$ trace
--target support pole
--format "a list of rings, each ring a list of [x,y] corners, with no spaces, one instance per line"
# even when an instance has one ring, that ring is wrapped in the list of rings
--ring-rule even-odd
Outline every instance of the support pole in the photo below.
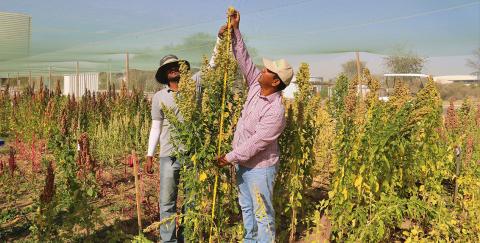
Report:
[[[20,85],[19,72],[17,72],[17,91],[21,90],[20,89]]]
[[[107,81],[107,89],[111,88],[110,87],[111,81],[111,65],[109,62],[109,71]]]
[[[49,90],[53,89],[51,87],[52,74],[51,70],[51,66],[49,66],[49,83],[48,81]]]
[[[125,72],[125,83],[127,91],[128,91],[129,79],[129,55],[127,50],[126,55]]]
[[[77,60],[76,65],[76,79],[74,83],[74,88],[75,86],[74,92],[74,96],[79,97],[80,92],[79,91],[79,63]]]

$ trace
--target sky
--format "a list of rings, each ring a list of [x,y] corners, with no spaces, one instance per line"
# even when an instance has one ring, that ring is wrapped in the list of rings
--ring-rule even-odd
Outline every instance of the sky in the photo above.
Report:
[[[32,32],[29,57],[0,58],[0,76],[10,72],[24,72],[30,70],[37,72],[47,72],[49,65],[58,72],[71,72],[74,68],[74,62],[79,60],[82,71],[122,71],[126,51],[130,53],[130,68],[153,70],[158,67],[158,62],[163,55],[172,53],[187,59],[194,64],[199,63],[202,55],[210,55],[218,28],[226,21],[225,11],[229,6],[233,6],[241,12],[240,29],[257,62],[263,57],[274,58],[286,58],[296,68],[302,62],[309,62],[313,76],[334,77],[341,69],[341,64],[355,57],[353,51],[359,51],[361,58],[374,73],[382,73],[386,71],[383,61],[384,56],[394,53],[398,46],[404,46],[428,60],[423,72],[436,75],[465,74],[474,72],[464,65],[475,49],[480,48],[480,1],[466,0],[416,0],[386,1],[374,0],[354,1],[338,0],[334,1],[314,0],[218,1],[162,1],[146,0],[132,1],[120,0],[84,1],[60,0],[38,1],[16,0],[0,0],[0,12],[22,13],[32,17]]]

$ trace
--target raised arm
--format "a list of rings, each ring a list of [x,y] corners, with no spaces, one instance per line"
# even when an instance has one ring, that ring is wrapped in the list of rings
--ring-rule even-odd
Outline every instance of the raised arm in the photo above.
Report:
[[[237,10],[231,15],[232,37],[232,47],[234,55],[237,61],[239,66],[247,81],[249,87],[254,84],[258,79],[259,74],[260,76],[260,71],[254,64],[249,54],[239,29],[240,18],[240,14]]]
[[[192,79],[195,81],[196,85],[196,91],[197,97],[196,99],[198,104],[202,103],[201,102],[201,95],[202,89],[201,85],[202,75],[203,75],[201,70],[192,75]],[[209,68],[215,68],[215,63],[216,57],[218,53],[218,47],[220,44],[221,39],[218,36],[216,42],[216,43],[211,57],[209,61]]]
[[[216,43],[214,47],[212,55],[209,61],[209,67],[211,68],[215,68],[216,65],[215,64],[216,57],[218,53],[218,48],[220,44],[221,40],[217,35]]]
[[[209,68],[215,68],[216,65],[215,64],[216,57],[218,53],[218,47],[220,44],[221,39],[218,37],[217,37],[215,45],[213,50],[212,55],[210,59],[208,64]],[[192,75],[192,79],[198,82],[200,81],[202,77],[202,73],[201,70]]]

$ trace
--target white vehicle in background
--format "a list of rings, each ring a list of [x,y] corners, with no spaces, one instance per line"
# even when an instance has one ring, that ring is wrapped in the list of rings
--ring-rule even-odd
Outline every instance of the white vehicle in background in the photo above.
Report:
[[[393,94],[394,89],[398,82],[403,82],[407,84],[412,94],[416,94],[421,88],[423,88],[427,81],[429,75],[425,74],[403,73],[391,73],[387,74],[384,74],[384,79],[382,83],[380,89],[379,99],[383,101],[389,101],[389,96]]]

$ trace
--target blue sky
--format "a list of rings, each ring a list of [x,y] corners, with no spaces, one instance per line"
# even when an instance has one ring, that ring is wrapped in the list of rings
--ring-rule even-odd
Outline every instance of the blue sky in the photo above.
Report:
[[[474,50],[480,47],[480,1],[466,0],[446,0],[358,1],[351,0],[323,1],[302,0],[290,1],[162,1],[145,0],[135,1],[116,0],[91,1],[52,0],[47,1],[1,0],[0,11],[22,13],[32,16],[32,37],[31,58],[4,63],[2,73],[10,69],[31,67],[43,70],[52,65],[67,71],[74,66],[69,64],[78,59],[82,66],[94,70],[105,70],[108,66],[121,70],[124,51],[132,53],[132,68],[154,70],[161,56],[173,51],[169,47],[182,46],[186,39],[197,33],[205,33],[214,38],[220,25],[225,22],[225,10],[232,5],[242,13],[241,28],[250,48],[255,48],[257,56],[266,56],[271,58],[288,57],[296,67],[302,59],[311,63],[313,73],[326,77],[335,75],[344,59],[349,59],[352,51],[360,51],[372,70],[380,73],[384,71],[381,62],[382,56],[390,54],[400,45],[405,46],[430,60],[426,68],[428,72],[443,74],[468,72],[464,62]],[[210,54],[211,40],[199,38],[190,44],[188,49],[178,54],[198,63],[202,54]]]

